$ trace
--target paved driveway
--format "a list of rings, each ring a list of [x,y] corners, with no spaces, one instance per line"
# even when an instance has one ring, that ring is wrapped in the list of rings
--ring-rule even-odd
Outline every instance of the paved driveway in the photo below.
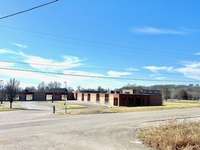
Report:
[[[145,125],[154,121],[177,118],[194,117],[200,117],[200,109],[196,108],[192,108],[194,109],[177,110],[155,111],[151,112],[117,113],[113,114],[99,114],[87,115],[65,116],[52,115],[49,111],[34,110],[30,110],[11,112],[4,112],[0,113],[0,149],[3,150],[145,150],[146,148],[141,144],[137,141],[135,137],[137,128],[143,127]]]

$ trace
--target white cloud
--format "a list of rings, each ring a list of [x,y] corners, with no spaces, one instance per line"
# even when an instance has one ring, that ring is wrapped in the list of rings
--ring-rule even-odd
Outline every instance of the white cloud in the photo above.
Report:
[[[73,56],[63,56],[63,60],[59,61],[54,60],[52,59],[48,59],[43,57],[32,55],[27,54],[21,51],[17,52],[12,50],[6,49],[0,49],[0,54],[9,54],[17,56],[24,62],[31,66],[33,68],[41,70],[48,70],[56,71],[65,69],[69,69],[78,67],[82,65],[83,59],[82,61],[79,57]]]
[[[130,72],[123,72],[110,70],[110,71],[107,72],[108,76],[112,77],[116,77],[127,76],[133,74]]]
[[[174,68],[170,66],[145,66],[144,68],[154,73],[158,73],[162,71],[165,71],[170,72],[174,70]]]
[[[184,76],[192,79],[200,80],[200,62],[193,62],[186,64],[182,67],[176,69],[177,72],[184,74]]]
[[[14,51],[7,49],[1,48],[0,50],[0,54],[10,54],[17,55],[18,53]]]
[[[200,52],[198,52],[193,55],[200,56]]]
[[[26,63],[27,63],[32,67],[36,69],[48,69],[54,70],[69,69],[81,66],[83,61],[83,60],[78,57],[74,56],[67,56],[69,55],[63,56],[63,60],[59,61],[57,61],[52,59],[48,59],[43,57],[32,55],[27,54],[21,51],[15,51],[7,49],[0,49],[0,54],[11,54],[17,56]]]
[[[29,69],[33,70],[37,70],[53,72],[58,72],[66,74],[85,75],[101,77],[118,77],[127,75],[132,74],[127,72],[122,72],[110,71],[103,74],[104,73],[100,73],[92,72],[88,71],[74,70],[75,68],[78,69],[82,64],[83,66],[83,60],[78,57],[74,56],[63,56],[63,59],[59,61],[58,60],[50,59],[45,58],[40,56],[32,55],[27,54],[21,51],[20,52],[16,52],[11,50],[4,49],[0,49],[0,53],[1,53],[6,56],[7,54],[11,54],[15,56],[21,60],[19,61],[26,62],[29,66],[28,70]],[[6,81],[10,78],[15,78],[20,81],[21,81],[21,87],[30,86],[37,86],[39,82],[45,81],[43,82],[57,81],[63,83],[67,81],[68,85],[74,87],[74,88],[78,86],[79,85],[85,88],[94,88],[98,86],[102,86],[106,88],[112,88],[116,87],[121,86],[125,83],[125,81],[121,81],[115,80],[115,82],[113,83],[109,82],[113,79],[106,79],[97,78],[93,77],[93,78],[89,77],[87,78],[79,76],[61,75],[46,74],[37,72],[31,72],[12,70],[5,70],[0,69],[1,75],[0,73],[0,78]],[[22,69],[27,66],[22,65],[13,63],[0,62],[0,66],[4,68],[7,68],[14,69],[16,65]]]
[[[28,46],[24,44],[16,43],[12,43],[13,45],[19,48],[24,48],[22,49],[28,48]]]
[[[102,73],[88,71],[84,71],[78,70],[82,65],[86,65],[82,62],[85,60],[78,58],[80,57],[72,56],[64,56],[63,55],[62,60],[59,60],[51,59],[35,55],[31,55],[23,52],[24,51],[16,51],[5,49],[0,49],[0,54],[7,56],[8,54],[14,56],[21,61],[27,63],[27,65],[23,65],[16,63],[10,63],[0,62],[0,66],[5,68],[9,68],[14,69],[17,65],[17,68],[23,69],[27,69],[34,70],[64,73],[65,74],[86,75],[100,77],[119,77],[131,75],[133,71],[137,71],[138,69],[133,68],[129,68],[129,72],[128,70],[124,71],[118,71],[110,70],[106,72]],[[85,88],[94,88],[98,86],[101,86],[107,88],[114,88],[122,86],[125,84],[128,84],[128,81],[123,81],[112,79],[102,78],[104,79],[92,77],[87,78],[79,76],[61,75],[46,74],[37,72],[29,72],[13,70],[0,70],[1,74],[0,73],[0,78],[4,80],[8,80],[10,78],[15,78],[20,81],[21,81],[21,85],[22,87],[29,86],[37,86],[39,82],[45,81],[43,82],[57,81],[63,83],[66,81],[69,86],[76,87],[79,85]],[[111,82],[112,80],[116,82]]]
[[[0,67],[4,67],[9,68],[14,66],[15,64],[14,63],[6,62],[1,62],[0,60]]]
[[[169,35],[183,35],[187,33],[187,32],[183,30],[171,29],[164,28],[150,27],[147,26],[147,27],[134,28],[130,31],[137,33],[149,34],[156,35],[162,35],[160,34]]]
[[[43,81],[47,83],[52,81],[56,81],[62,83],[67,82],[67,85],[75,88],[80,85],[81,87],[86,88],[95,88],[99,86],[101,86],[105,88],[110,88],[110,89],[123,86],[124,84],[128,84],[128,82],[124,81],[115,80],[113,79],[116,82],[112,82],[111,83],[112,79],[102,79],[93,77],[94,78],[89,77],[87,78],[78,76],[58,75],[47,74],[32,72],[28,72],[9,70],[3,70],[0,76],[2,79],[6,80],[10,78],[15,78],[20,81],[21,81],[20,85],[21,87],[32,86],[36,86],[37,88],[38,83],[42,82]],[[82,71],[74,70],[65,70],[64,73],[67,74],[87,75],[96,76],[105,76],[105,75],[97,73],[91,72]]]
[[[67,74],[81,75],[86,76],[94,76],[101,77],[105,77],[105,75],[98,73],[91,72],[87,71],[73,70],[65,70],[64,73]]]
[[[58,70],[69,69],[78,67],[82,65],[82,60],[79,58],[75,56],[64,56],[62,61],[56,61],[52,59],[49,59],[38,56],[31,55],[25,54],[22,52],[20,54],[24,59],[24,61],[30,65],[32,67],[36,69],[45,70],[51,70],[55,71]]]
[[[126,67],[126,71],[135,72],[139,71],[139,69],[131,67],[127,68]]]
[[[166,77],[161,74],[150,74],[149,76],[152,78],[156,80],[166,80],[168,78]]]

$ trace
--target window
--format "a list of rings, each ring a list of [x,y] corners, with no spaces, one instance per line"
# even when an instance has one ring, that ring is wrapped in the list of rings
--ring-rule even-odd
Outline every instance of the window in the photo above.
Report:
[[[53,95],[51,94],[47,94],[46,96],[46,100],[52,100],[53,99]]]
[[[84,93],[82,93],[82,101],[84,101]]]
[[[67,95],[61,95],[61,100],[67,100]]]
[[[100,95],[98,94],[96,94],[96,102],[99,102],[100,100]]]
[[[26,100],[31,101],[29,100],[33,100],[33,95],[31,94],[26,94]]]
[[[18,94],[15,99],[16,100],[20,100],[20,96]]]
[[[108,103],[109,101],[109,94],[105,94],[105,103]]]
[[[88,94],[87,99],[89,102],[90,100],[90,94]]]

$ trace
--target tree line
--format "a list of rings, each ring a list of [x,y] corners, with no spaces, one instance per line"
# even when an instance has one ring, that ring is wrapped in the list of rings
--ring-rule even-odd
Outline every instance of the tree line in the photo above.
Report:
[[[3,101],[9,101],[10,103],[10,108],[12,108],[12,105],[13,101],[17,99],[18,93],[23,91],[23,90],[27,91],[36,92],[43,92],[51,90],[53,92],[62,87],[62,84],[60,82],[56,82],[56,81],[48,83],[42,82],[38,84],[37,88],[33,87],[35,86],[30,87],[20,88],[20,82],[17,80],[13,78],[14,79],[10,79],[6,84],[0,84],[0,100],[2,105]],[[74,90],[70,87],[66,88],[68,92],[70,92]]]
[[[188,100],[200,100],[200,85],[196,84],[197,85],[192,84],[188,85],[160,85],[144,86],[140,86],[128,84],[128,85],[121,87],[123,88],[116,89],[113,91],[119,91],[123,89],[139,89],[137,90],[143,89],[156,90],[160,90],[163,98],[165,100],[173,99]],[[38,84],[37,88],[33,86],[24,88],[25,89],[20,88],[20,83],[18,80],[14,79],[10,79],[6,84],[0,84],[0,100],[2,104],[4,100],[5,101],[9,101],[10,103],[10,108],[12,108],[12,104],[15,99],[17,98],[17,94],[22,91],[26,90],[34,92],[43,92],[51,90],[52,92],[56,89],[62,88],[62,84],[60,82],[56,82],[56,81],[48,83],[42,82]],[[100,86],[95,89],[89,89],[81,88],[79,85],[77,88],[78,91],[91,91],[108,92],[112,92],[108,89],[105,89]],[[72,92],[74,88],[68,87],[66,87],[68,92]]]
[[[173,99],[184,100],[200,100],[200,86],[199,84],[181,85],[172,85],[174,84],[168,85],[160,85],[144,86],[130,85],[130,84],[120,88],[123,89],[131,88],[138,89],[145,89],[156,90],[160,90],[163,98],[165,100]]]

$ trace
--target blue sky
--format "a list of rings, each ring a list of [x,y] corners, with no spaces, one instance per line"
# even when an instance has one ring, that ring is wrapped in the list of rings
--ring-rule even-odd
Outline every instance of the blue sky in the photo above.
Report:
[[[200,3],[198,0],[189,1],[185,0],[155,0],[151,1],[147,0],[108,0],[83,0],[60,0],[59,2],[28,13],[5,19],[0,21],[0,63],[1,67],[17,68],[68,73],[117,77],[141,78],[165,80],[195,80],[198,84],[200,77],[200,46],[199,42],[200,36],[200,11],[198,7]],[[83,78],[51,75],[1,70],[0,78],[4,80],[14,77],[21,81],[21,86],[27,86],[36,85],[42,81],[48,82],[52,80],[63,82],[67,81],[70,86],[75,87],[79,85],[83,87],[96,87],[100,85],[106,88],[113,88],[128,84],[163,84],[166,82],[149,82]],[[33,0],[25,1],[27,0],[9,0],[1,2],[0,9],[0,17],[20,10],[26,9],[44,2],[48,2],[48,0],[35,1]],[[14,63],[5,63],[4,61],[19,61],[26,62],[26,65]],[[45,64],[40,66],[36,63]]]

